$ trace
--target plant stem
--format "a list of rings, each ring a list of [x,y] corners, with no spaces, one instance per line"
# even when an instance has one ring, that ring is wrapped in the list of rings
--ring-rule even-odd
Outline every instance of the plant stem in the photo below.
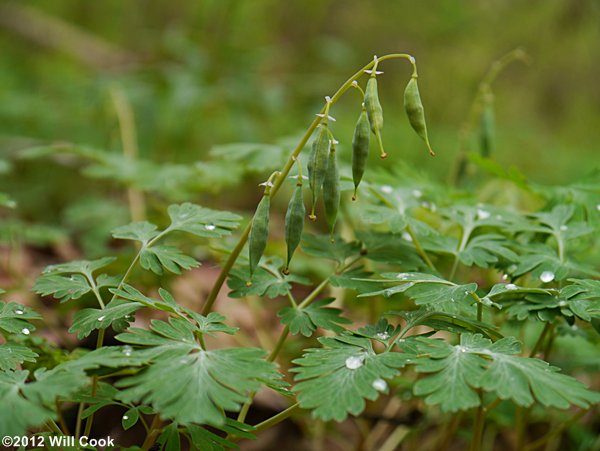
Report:
[[[138,150],[137,135],[133,110],[130,103],[122,89],[115,85],[110,88],[110,93],[117,115],[120,130],[123,153],[128,160],[135,161],[138,155]],[[146,216],[146,212],[145,201],[143,193],[137,189],[130,186],[127,189],[128,202],[132,221],[143,221]]]
[[[84,436],[89,436],[90,434],[94,418],[94,412],[87,417],[84,432]],[[102,347],[106,329],[99,329],[97,338],[96,349]],[[92,379],[92,384],[91,397],[93,398],[96,396],[98,380],[98,376],[94,375]]]
[[[268,356],[267,361],[272,362],[274,361],[281,350],[289,334],[289,326],[286,326],[283,330],[277,342],[275,347]]]
[[[251,227],[250,222],[243,232],[237,244],[225,263],[218,277],[207,298],[202,311],[202,315],[206,315],[211,311],[215,301],[230,271],[248,239]],[[280,172],[281,176],[276,179],[270,193],[271,198],[275,196],[294,165],[296,159],[308,142],[314,131],[321,122],[323,118],[317,115],[307,129]],[[336,92],[321,110],[319,114],[324,114],[332,105],[336,103],[345,92],[352,87],[352,82],[358,79],[363,75],[365,70],[372,68],[377,63],[388,59],[403,58],[409,60],[414,68],[415,64],[414,57],[408,54],[388,54],[371,61],[349,78]]]
[[[546,336],[552,327],[551,323],[550,322],[546,322],[544,327],[539,337],[529,355],[529,357],[534,357],[538,351]]]
[[[53,432],[58,435],[61,436],[65,435],[65,434],[59,427],[54,420],[50,419],[47,423],[48,428]]]
[[[299,409],[299,403],[296,403],[281,412],[266,420],[256,425],[253,432],[257,433],[269,428],[281,422],[290,417],[293,413]]]
[[[162,421],[159,414],[156,414],[154,417],[152,422],[150,426],[150,431],[146,437],[142,445],[142,449],[146,451],[150,449],[155,442],[160,432],[162,424]]]
[[[484,427],[485,423],[485,410],[483,405],[482,394],[479,390],[480,404],[476,411],[476,415],[473,430],[473,435],[471,444],[470,449],[472,451],[480,451],[483,434]]]

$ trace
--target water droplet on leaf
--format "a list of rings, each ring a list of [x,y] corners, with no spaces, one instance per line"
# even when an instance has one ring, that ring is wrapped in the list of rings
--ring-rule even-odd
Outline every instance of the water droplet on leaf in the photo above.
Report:
[[[206,224],[205,227],[206,230],[211,231],[215,230],[216,228],[217,227],[213,224]]]
[[[540,280],[545,283],[548,283],[555,279],[555,275],[553,272],[549,271],[545,271],[540,274]]]
[[[383,193],[390,194],[393,192],[393,188],[392,187],[388,185],[385,185],[381,187],[381,190]]]
[[[348,357],[345,361],[345,365],[348,369],[352,369],[352,370],[360,368],[363,364],[365,357],[364,355],[360,355],[358,356],[354,356]]]
[[[413,241],[411,235],[407,232],[403,232],[402,234],[402,238],[406,241],[411,242]]]
[[[123,347],[122,351],[125,356],[131,356],[133,351],[133,349],[131,346],[127,345]]]
[[[482,209],[478,209],[477,211],[477,215],[478,219],[483,220],[488,219],[491,215],[491,213],[487,211]]]
[[[26,328],[25,328],[21,330],[22,334],[27,335],[31,334],[30,333],[30,330]]]
[[[102,316],[98,317],[97,321],[103,321],[105,318],[105,316]]]
[[[23,315],[24,313],[24,311],[20,309],[16,309],[14,313],[17,315]]]
[[[385,380],[378,378],[373,381],[372,386],[374,389],[380,392],[383,392],[387,390],[387,384]]]
[[[514,290],[518,289],[517,285],[511,283],[509,284],[508,284],[504,287],[508,290]]]
[[[386,332],[381,332],[376,334],[376,337],[381,340],[386,340],[390,338],[390,335]]]

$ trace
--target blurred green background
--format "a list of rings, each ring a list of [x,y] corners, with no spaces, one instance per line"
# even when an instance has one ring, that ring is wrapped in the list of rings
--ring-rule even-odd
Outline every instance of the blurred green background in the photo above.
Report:
[[[420,86],[432,142],[439,156],[432,160],[409,126],[402,110],[402,92],[411,72],[404,61],[385,62],[380,83],[385,119],[384,140],[391,157],[385,165],[405,161],[437,177],[447,177],[457,152],[459,127],[465,121],[478,84],[492,62],[514,47],[523,46],[532,59],[529,66],[517,62],[506,69],[494,85],[498,140],[494,159],[507,167],[514,165],[536,182],[561,183],[576,180],[599,163],[597,147],[600,140],[600,2],[593,0],[386,1],[328,0],[279,1],[271,0],[137,1],[105,0],[97,3],[72,0],[5,1],[0,2],[0,189],[16,200],[23,215],[33,220],[64,221],[64,208],[92,193],[111,194],[111,186],[81,177],[67,162],[19,160],[19,150],[32,146],[65,142],[121,153],[119,126],[110,94],[111,87],[118,86],[130,101],[135,115],[141,159],[186,164],[205,159],[213,146],[233,142],[281,143],[282,138],[298,136],[308,125],[327,94],[332,94],[347,77],[377,54],[409,52],[417,57]],[[334,130],[344,149],[350,142],[359,107],[358,98],[351,93],[332,112],[338,120]],[[221,200],[237,198],[238,191],[221,194]],[[379,164],[374,150],[372,163]]]

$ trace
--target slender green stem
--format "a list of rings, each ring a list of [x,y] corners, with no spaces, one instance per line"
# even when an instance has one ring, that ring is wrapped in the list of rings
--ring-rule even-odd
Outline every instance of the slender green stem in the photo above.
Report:
[[[251,224],[248,224],[241,236],[237,244],[229,256],[222,269],[205,302],[202,312],[203,316],[207,314],[211,311],[215,301],[230,271],[242,250],[249,236]],[[271,197],[275,196],[294,165],[295,160],[304,148],[314,131],[321,122],[323,117],[316,116],[289,157],[281,171],[281,177],[277,178],[271,190]],[[346,91],[352,87],[352,83],[363,75],[365,70],[372,68],[377,63],[389,59],[404,58],[411,62],[414,69],[415,65],[415,58],[408,54],[389,54],[378,58],[367,64],[348,79],[336,92],[321,110],[319,114],[322,114],[338,101]]]
[[[476,411],[475,421],[474,423],[472,440],[470,448],[471,451],[481,451],[481,446],[485,421],[485,409],[483,405],[482,394],[481,390],[479,390],[480,405],[478,407]]]
[[[550,330],[552,326],[550,322],[546,322],[544,327],[534,346],[529,355],[529,357],[534,357],[538,351],[542,344],[546,336]]]
[[[451,272],[450,271],[449,279],[452,280],[455,276],[458,267],[459,259],[459,254],[464,251],[472,233],[473,229],[465,227],[462,232],[461,240],[455,256]]]
[[[65,435],[64,433],[59,427],[54,420],[50,419],[47,423],[48,428],[53,432],[58,435],[61,436]]]
[[[81,435],[82,417],[83,412],[85,407],[85,402],[84,404],[83,402],[79,404],[77,413],[75,429],[75,439],[79,439]]]
[[[491,86],[499,74],[510,64],[515,61],[529,62],[529,57],[522,48],[516,48],[502,56],[501,58],[493,62],[479,84],[477,92],[471,104],[469,112],[466,120],[461,127],[459,134],[459,138],[458,153],[455,161],[454,168],[451,172],[451,185],[456,186],[461,180],[464,175],[464,168],[466,164],[466,145],[467,139],[471,136],[481,110],[484,96],[491,94]]]
[[[410,236],[416,251],[419,255],[425,262],[429,268],[435,272],[437,272],[437,270],[430,259],[428,255],[420,243],[410,224],[406,224],[406,230],[409,235]]]
[[[275,347],[268,356],[267,361],[272,362],[274,361],[282,349],[285,342],[289,334],[289,326],[286,326],[283,330],[279,338]]]
[[[296,403],[281,412],[266,420],[256,425],[253,432],[257,433],[269,428],[279,423],[288,418],[299,409],[299,403]]]
[[[84,432],[84,436],[89,436],[90,434],[94,418],[94,412],[87,417]],[[99,329],[97,338],[96,349],[98,349],[103,346],[103,343],[106,329]],[[98,376],[92,376],[92,385],[91,396],[93,399],[96,395],[98,382]]]
[[[150,449],[155,442],[162,428],[162,421],[158,413],[154,417],[152,422],[150,426],[150,431],[146,437],[142,445],[142,449],[146,451]]]

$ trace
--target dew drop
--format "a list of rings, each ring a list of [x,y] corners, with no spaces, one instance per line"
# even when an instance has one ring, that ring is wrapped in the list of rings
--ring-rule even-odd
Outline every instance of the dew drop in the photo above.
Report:
[[[392,187],[388,185],[383,185],[385,186],[381,186],[381,190],[383,193],[390,194],[393,192],[393,188]]]
[[[24,311],[20,309],[18,309],[13,312],[17,315],[23,315],[24,313]]]
[[[25,335],[29,335],[30,334],[30,330],[26,328],[23,328],[21,331],[21,333]]]
[[[597,204],[596,206],[596,210],[600,212],[600,204]]]
[[[486,296],[486,297],[481,298],[481,303],[484,305],[489,306],[493,305],[493,303],[490,298]]]
[[[122,351],[125,356],[131,356],[133,351],[133,349],[131,346],[127,345],[123,347]]]
[[[387,390],[387,384],[385,380],[378,378],[373,381],[372,386],[374,389],[380,392],[383,392]]]
[[[555,275],[553,272],[549,271],[545,271],[540,274],[540,280],[545,283],[548,283],[555,279]]]
[[[456,348],[458,351],[463,353],[467,351],[467,349],[465,347],[461,346],[456,346]]]
[[[491,215],[491,213],[487,211],[482,209],[478,209],[477,211],[477,215],[478,219],[483,220],[488,219]]]
[[[502,274],[502,280],[508,280],[509,277],[508,274],[504,274],[503,276]]]
[[[400,273],[395,277],[398,279],[403,280],[407,280],[409,276],[407,275],[409,274],[404,273]]]
[[[381,332],[376,334],[376,337],[381,340],[386,340],[390,338],[390,335],[386,332]]]
[[[102,316],[98,317],[97,321],[103,321],[105,318],[105,316]]]
[[[567,302],[565,301],[560,301],[558,304],[559,307],[563,307],[567,306]]]
[[[561,225],[560,228],[561,231],[565,231],[568,230],[568,226],[566,225]]]
[[[348,369],[352,369],[352,370],[360,368],[363,364],[365,357],[364,355],[360,355],[358,356],[354,356],[348,357],[345,361],[345,365]]]
[[[406,241],[411,242],[413,241],[411,235],[407,232],[403,232],[402,234],[402,238]]]
[[[126,415],[123,415],[122,419],[124,420],[128,420],[130,418]]]
[[[206,224],[205,227],[206,230],[211,231],[215,230],[216,228],[217,227],[213,224]]]
[[[505,288],[508,290],[514,290],[518,289],[517,285],[510,283],[511,284],[506,284]]]
[[[421,190],[416,189],[412,191],[412,193],[415,198],[419,198],[422,197],[423,194]]]

